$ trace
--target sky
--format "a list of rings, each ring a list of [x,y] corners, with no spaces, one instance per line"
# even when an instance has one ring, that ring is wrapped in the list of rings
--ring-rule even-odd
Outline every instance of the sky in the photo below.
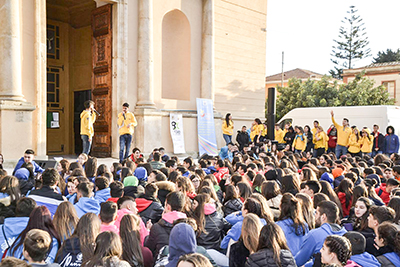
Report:
[[[365,25],[372,56],[355,62],[354,68],[366,66],[370,64],[379,51],[385,51],[389,48],[393,50],[400,48],[400,14],[400,0],[273,0],[268,0],[267,15],[266,72],[267,76],[280,73],[282,68],[282,51],[284,51],[284,71],[300,68],[310,70],[322,74],[328,74],[333,67],[330,56],[334,43],[333,39],[337,39],[342,21],[346,15],[351,5],[355,6]]]

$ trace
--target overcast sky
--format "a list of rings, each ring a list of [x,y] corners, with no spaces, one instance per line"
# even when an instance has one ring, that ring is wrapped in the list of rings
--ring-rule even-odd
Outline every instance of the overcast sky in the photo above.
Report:
[[[400,48],[400,0],[315,0],[268,0],[267,21],[267,30],[266,71],[267,76],[281,72],[282,50],[285,54],[284,65],[284,71],[302,68],[326,75],[333,66],[330,55],[334,44],[333,40],[338,37],[341,21],[346,15],[350,5],[355,5],[365,25],[372,56],[354,63],[354,68],[368,65],[380,50]]]

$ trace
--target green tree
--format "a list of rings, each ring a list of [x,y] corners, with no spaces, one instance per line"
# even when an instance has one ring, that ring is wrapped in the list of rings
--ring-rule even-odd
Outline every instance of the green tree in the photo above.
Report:
[[[355,79],[347,84],[338,84],[337,80],[333,80],[329,77],[325,76],[320,80],[308,80],[304,82],[299,79],[293,78],[289,80],[287,87],[277,87],[278,96],[277,97],[276,107],[277,121],[281,119],[284,115],[294,108],[307,107],[351,106],[372,105],[390,105],[394,104],[394,99],[390,99],[386,88],[383,86],[374,87],[374,81],[363,76],[364,72],[355,77]]]
[[[368,47],[369,42],[368,39],[362,18],[357,14],[358,10],[354,6],[350,6],[350,10],[347,12],[348,16],[346,16],[342,22],[345,25],[340,27],[338,39],[334,39],[335,45],[332,47],[331,60],[334,64],[334,69],[329,72],[334,78],[338,78],[342,79],[342,72],[343,68],[352,69],[354,61],[370,56],[370,50]]]
[[[387,51],[378,52],[377,57],[373,59],[373,63],[382,63],[389,62],[400,61],[400,49],[397,49],[397,51],[394,51],[390,49],[385,50]]]

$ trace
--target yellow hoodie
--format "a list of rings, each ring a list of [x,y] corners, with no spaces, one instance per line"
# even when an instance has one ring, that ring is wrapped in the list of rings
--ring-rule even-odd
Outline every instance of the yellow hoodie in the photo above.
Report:
[[[118,119],[117,123],[119,127],[119,134],[121,135],[128,134],[133,135],[134,131],[134,127],[138,126],[137,125],[137,122],[135,117],[133,113],[131,112],[127,112],[125,115],[125,119],[122,112],[118,114]]]
[[[279,129],[278,132],[275,128],[275,139],[278,143],[283,144],[285,143],[284,138],[285,133],[284,132],[282,129]]]
[[[91,111],[84,110],[81,114],[80,116],[81,120],[81,127],[80,134],[82,135],[86,135],[90,138],[92,138],[94,135],[94,129],[93,125],[96,119],[96,114],[91,112]]]
[[[328,148],[328,137],[326,133],[322,131],[323,132],[317,133],[315,134],[313,140],[315,150],[316,149],[321,148],[325,148],[326,151]],[[318,141],[316,138],[317,136],[319,139]]]
[[[255,140],[253,140],[255,136],[260,135],[260,133],[262,134],[263,129],[264,131],[264,126],[261,124],[257,125],[252,126],[251,130],[250,135],[251,140],[253,141]]]
[[[296,134],[295,139],[294,137],[293,145],[294,149],[299,150],[303,152],[304,151],[306,147],[306,143],[307,139],[305,135],[303,134]]]
[[[363,129],[364,132],[365,130],[368,134],[368,136],[366,137],[361,137],[359,141],[361,146],[361,152],[366,153],[370,153],[372,152],[373,144],[373,140],[374,138],[371,134],[370,136],[370,131],[367,129]]]
[[[355,154],[360,152],[360,143],[361,137],[357,142],[357,138],[356,134],[352,133],[350,136],[349,141],[349,146],[348,151]]]
[[[229,120],[229,126],[227,126],[226,122],[224,119],[222,126],[222,130],[223,134],[232,136],[233,134],[234,125],[232,120]]]
[[[335,122],[334,117],[331,117],[332,121],[335,126],[337,130],[337,144],[343,146],[347,147],[349,144],[349,138],[352,132],[351,128],[349,127],[344,127]]]

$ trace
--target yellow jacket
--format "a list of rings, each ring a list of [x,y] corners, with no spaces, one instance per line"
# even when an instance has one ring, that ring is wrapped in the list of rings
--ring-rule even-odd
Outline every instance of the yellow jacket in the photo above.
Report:
[[[336,123],[337,122],[333,119],[335,118],[333,116],[331,119],[337,130],[337,145],[339,145],[347,147],[349,144],[349,138],[352,132],[351,128],[349,127],[344,128],[344,127]]]
[[[227,126],[226,122],[224,119],[222,126],[222,130],[223,134],[232,136],[233,135],[233,131],[234,127],[233,122],[232,120],[229,120],[229,126]]]
[[[118,119],[117,123],[119,127],[119,134],[121,135],[128,134],[133,135],[134,131],[134,127],[137,126],[137,122],[135,117],[133,113],[132,112],[128,112],[125,114],[125,118],[124,119],[123,112],[122,112],[118,114]]]
[[[294,139],[293,144],[294,149],[299,150],[303,152],[305,150],[306,146],[307,139],[305,135],[304,134],[300,135],[297,134]]]
[[[321,148],[325,148],[326,151],[328,148],[328,137],[326,133],[322,131],[323,132],[317,133],[315,134],[313,138],[314,148],[316,149]],[[316,138],[317,136],[319,139],[318,141]]]
[[[96,119],[96,114],[91,112],[91,111],[84,110],[80,115],[81,121],[81,125],[80,134],[82,135],[86,135],[90,138],[92,138],[94,135],[94,129],[93,125]]]
[[[358,153],[360,152],[360,148],[361,142],[360,144],[361,138],[357,141],[357,137],[353,132],[350,136],[349,141],[349,146],[348,151],[351,153]]]
[[[262,135],[262,131],[264,130],[264,126],[261,124],[257,125],[255,125],[251,128],[250,137],[253,142],[255,140],[253,140],[256,135],[260,135],[260,131]]]
[[[278,132],[275,128],[275,139],[278,143],[283,144],[285,143],[284,138],[285,133],[284,132],[282,129],[279,129]]]
[[[315,141],[315,136],[317,132],[317,128],[313,127],[315,128],[311,129],[311,131],[313,135],[313,142],[315,145],[316,139]]]
[[[361,137],[359,141],[361,146],[361,152],[366,153],[370,153],[372,152],[373,144],[373,136],[369,135],[369,139],[368,137]]]

